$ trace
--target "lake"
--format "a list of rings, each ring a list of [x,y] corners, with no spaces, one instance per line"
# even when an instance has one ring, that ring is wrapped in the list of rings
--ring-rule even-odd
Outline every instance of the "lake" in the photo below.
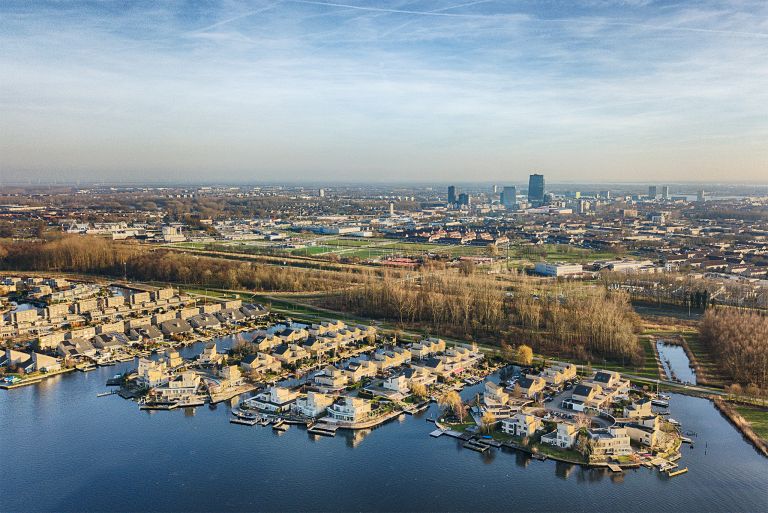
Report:
[[[486,456],[463,448],[458,441],[445,437],[433,439],[428,434],[435,427],[425,419],[437,413],[435,404],[421,416],[405,416],[368,432],[341,433],[334,438],[314,438],[296,426],[281,435],[268,428],[229,424],[229,405],[206,406],[191,410],[146,412],[116,395],[98,398],[108,378],[133,366],[127,363],[83,374],[78,372],[52,378],[38,385],[0,393],[0,426],[3,468],[0,484],[3,500],[0,511],[91,511],[124,510],[161,511],[265,510],[392,511],[429,510],[460,511],[719,511],[768,511],[768,460],[758,454],[707,400],[672,394],[671,415],[683,424],[683,430],[696,433],[694,450],[684,445],[681,467],[689,466],[691,472],[671,479],[645,467],[619,475],[548,461],[540,462],[520,453],[495,450]],[[220,340],[219,347],[229,347],[234,336]],[[199,352],[200,344],[183,351],[188,355]],[[469,398],[474,388],[462,394]]]

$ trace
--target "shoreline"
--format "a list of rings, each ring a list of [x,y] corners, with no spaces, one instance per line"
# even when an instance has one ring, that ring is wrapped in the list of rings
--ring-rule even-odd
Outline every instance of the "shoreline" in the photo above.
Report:
[[[741,432],[743,437],[750,442],[756,450],[764,456],[768,458],[768,442],[756,434],[749,423],[743,416],[730,405],[722,397],[713,397],[712,400],[717,410],[734,426]]]

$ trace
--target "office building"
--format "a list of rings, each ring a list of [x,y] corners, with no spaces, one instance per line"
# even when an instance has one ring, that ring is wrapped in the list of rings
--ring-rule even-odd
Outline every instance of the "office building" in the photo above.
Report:
[[[700,202],[700,203],[705,202],[705,191],[703,190],[699,190],[697,194],[697,201]]]
[[[528,202],[535,206],[539,206],[544,203],[545,195],[545,183],[544,176],[540,174],[531,174],[529,178],[528,195]]]
[[[662,199],[667,200],[669,199],[670,195],[670,190],[669,186],[665,186],[662,186],[662,191],[661,196],[662,194]]]
[[[653,185],[655,186],[649,186],[648,191],[648,196],[653,199],[655,199],[657,195],[657,186]]]
[[[504,186],[501,198],[502,205],[508,209],[512,209],[517,208],[517,192],[515,186]]]
[[[458,197],[458,204],[461,206],[470,206],[471,204],[471,199],[468,193],[460,193]]]
[[[448,204],[450,205],[454,205],[457,201],[456,191],[456,187],[454,186],[449,186],[448,189]]]

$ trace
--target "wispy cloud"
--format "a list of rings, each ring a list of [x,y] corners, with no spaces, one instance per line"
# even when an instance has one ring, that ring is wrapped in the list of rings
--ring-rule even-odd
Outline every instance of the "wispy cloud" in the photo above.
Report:
[[[768,171],[768,46],[768,4],[750,1],[677,3],[591,1],[544,4],[523,2],[396,0],[388,2],[262,1],[244,6],[224,1],[202,11],[196,4],[135,3],[131,9],[110,12],[103,4],[0,5],[0,70],[0,174],[23,172],[35,177],[64,172],[71,176],[176,173],[197,177],[373,177],[447,179],[480,172],[489,179],[512,180],[524,176],[529,165],[544,169],[554,178],[575,174],[592,179],[614,176],[625,157],[648,176],[708,177],[737,162],[739,177],[758,179]]]

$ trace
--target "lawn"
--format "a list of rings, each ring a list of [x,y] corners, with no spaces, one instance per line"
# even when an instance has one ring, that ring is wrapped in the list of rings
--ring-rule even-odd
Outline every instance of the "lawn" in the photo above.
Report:
[[[736,410],[740,414],[747,420],[755,433],[765,440],[768,440],[768,409],[763,409],[740,405],[733,405]]]

